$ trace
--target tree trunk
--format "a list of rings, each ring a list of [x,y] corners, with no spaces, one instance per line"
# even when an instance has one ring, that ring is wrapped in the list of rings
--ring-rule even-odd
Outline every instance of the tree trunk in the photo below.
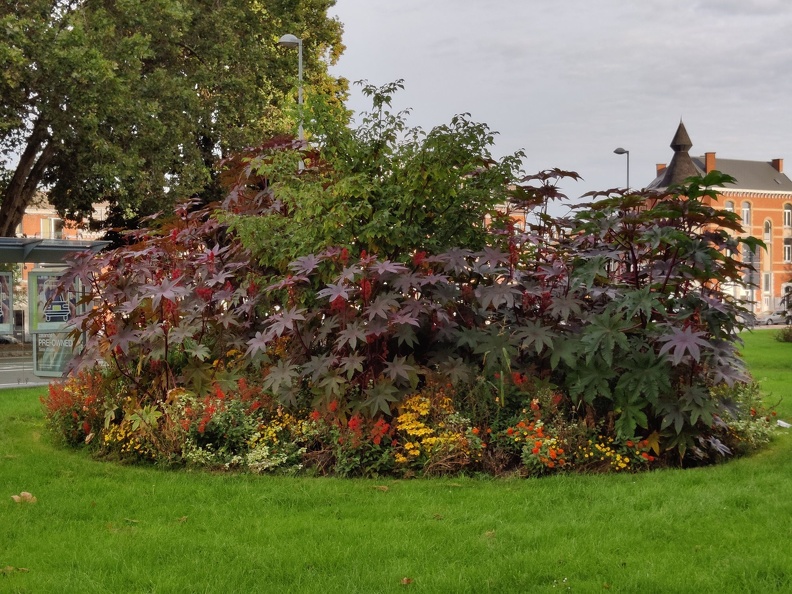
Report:
[[[39,119],[35,124],[25,149],[21,156],[15,172],[4,193],[0,205],[0,237],[15,237],[16,228],[21,222],[25,212],[32,199],[55,152],[48,136],[47,126]]]

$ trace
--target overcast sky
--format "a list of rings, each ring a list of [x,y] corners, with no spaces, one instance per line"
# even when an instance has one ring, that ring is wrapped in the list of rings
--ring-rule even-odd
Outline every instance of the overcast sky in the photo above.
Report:
[[[586,181],[564,185],[569,196],[626,185],[626,158],[612,153],[619,146],[630,151],[630,184],[642,187],[654,178],[655,164],[671,161],[670,143],[681,117],[693,141],[693,156],[713,151],[725,158],[759,160],[786,158],[786,173],[792,172],[792,0],[382,0],[339,0],[332,10],[344,25],[345,54],[331,72],[353,81],[365,79],[378,85],[404,78],[405,90],[397,95],[396,109],[411,108],[410,124],[427,129],[450,121],[454,114],[467,112],[499,133],[493,154],[498,157],[524,148],[526,173],[556,167],[577,171]],[[357,112],[371,107],[355,86],[348,105]]]

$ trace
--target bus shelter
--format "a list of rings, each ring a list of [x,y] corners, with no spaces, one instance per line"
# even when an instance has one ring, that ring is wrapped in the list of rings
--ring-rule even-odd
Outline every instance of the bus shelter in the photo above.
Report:
[[[0,238],[0,263],[33,263],[36,267],[28,273],[28,331],[33,347],[33,374],[42,377],[60,377],[72,355],[75,346],[66,329],[67,324],[77,315],[80,290],[79,285],[63,290],[58,290],[60,278],[66,268],[66,262],[71,255],[85,251],[96,253],[108,245],[108,241],[24,238]],[[11,334],[13,330],[14,297],[12,272],[0,272],[0,334]]]

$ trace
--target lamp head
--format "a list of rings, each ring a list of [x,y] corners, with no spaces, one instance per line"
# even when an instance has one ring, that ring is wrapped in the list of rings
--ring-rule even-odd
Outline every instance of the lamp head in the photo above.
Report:
[[[629,154],[629,151],[621,147],[620,147],[612,151],[616,154],[622,155],[623,154]]]
[[[278,40],[277,44],[281,46],[293,49],[298,48],[301,42],[299,38],[292,34],[285,34]]]

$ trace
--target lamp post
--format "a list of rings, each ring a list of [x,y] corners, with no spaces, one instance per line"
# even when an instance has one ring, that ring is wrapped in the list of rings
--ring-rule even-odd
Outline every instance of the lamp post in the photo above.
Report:
[[[298,50],[298,108],[299,118],[298,137],[301,142],[304,140],[303,121],[303,62],[302,39],[292,34],[285,34],[279,39],[278,44],[280,46]]]
[[[627,189],[629,192],[630,186],[629,176],[630,172],[630,151],[620,147],[616,149],[615,148],[614,153],[620,155],[627,154]]]

